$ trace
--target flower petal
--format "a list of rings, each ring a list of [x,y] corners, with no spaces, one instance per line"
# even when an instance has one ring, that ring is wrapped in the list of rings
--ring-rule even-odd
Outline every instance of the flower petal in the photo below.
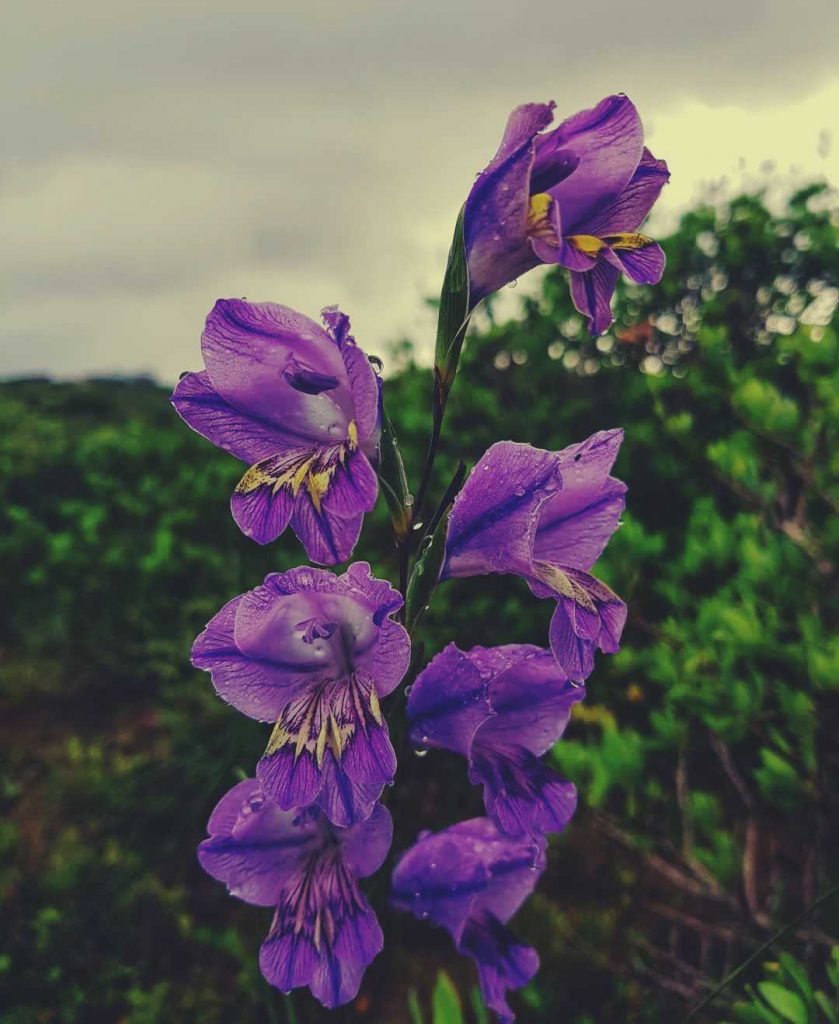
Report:
[[[304,751],[298,754],[291,744],[265,753],[257,764],[256,775],[264,793],[285,811],[310,805],[318,798],[324,786],[325,773],[317,766],[314,754]]]
[[[529,104],[515,109],[510,116],[502,143],[494,158],[474,183],[466,202],[464,214],[464,232],[470,287],[470,308],[474,308],[482,299],[538,264],[528,242],[527,223],[530,201],[530,174],[534,152],[533,136],[552,121],[553,104]]]
[[[570,272],[571,297],[576,309],[589,320],[588,329],[592,335],[603,334],[613,322],[613,315],[611,309],[611,300],[619,275],[619,271],[603,259],[599,259],[593,269],[585,273]]]
[[[384,862],[391,845],[393,833],[393,824],[390,812],[381,804],[377,804],[369,817],[337,833],[342,846],[343,863],[358,877],[367,877],[379,869]]]
[[[560,739],[569,721],[573,705],[585,697],[585,689],[572,684],[565,673],[559,668],[551,651],[522,645],[520,659],[488,681],[489,702],[494,714],[482,724],[475,738],[474,750],[501,752],[522,747],[538,758]]]
[[[285,433],[289,444],[304,439],[324,444],[345,441],[354,412],[347,373],[341,353],[332,338],[315,322],[290,308],[271,303],[254,304],[241,300],[218,300],[207,319],[202,340],[202,351],[211,382],[222,397],[235,407],[274,425]],[[296,388],[286,375],[290,362],[297,373],[302,369],[337,379],[337,387],[315,394]]]
[[[598,648],[606,653],[616,653],[619,649],[620,636],[626,620],[626,605],[606,585],[586,573],[567,568],[564,575],[571,584],[571,589],[563,585],[557,592],[559,598],[550,626],[550,638],[551,648],[560,667],[574,680],[584,680],[594,668],[594,649]]]
[[[579,445],[572,446],[559,454],[564,488],[553,496],[541,507],[532,558],[542,562],[588,570],[599,557],[617,527],[625,505],[626,485],[608,475],[622,440],[623,431],[601,431]]]
[[[365,905],[343,919],[338,926],[338,932],[333,948],[320,958],[310,986],[312,994],[327,1008],[332,1009],[353,999],[357,994],[366,968],[383,949],[383,934],[375,914],[365,900]]]
[[[368,722],[363,729],[360,724],[347,744],[342,763],[342,768],[353,782],[372,788],[381,786],[392,781],[396,772],[396,754],[390,741],[387,725],[384,721],[379,727]]]
[[[342,679],[351,669],[346,660],[369,649],[377,641],[378,627],[365,600],[357,600],[341,578],[325,571],[307,567],[267,576],[263,584],[245,594],[237,612],[234,632],[236,644],[242,653],[256,660],[266,661],[286,669],[292,681],[299,687],[304,687],[318,673],[322,679]]]
[[[294,498],[286,487],[276,488],[276,478],[271,475],[277,463],[277,454],[251,468],[231,495],[230,503],[231,513],[240,530],[248,537],[260,544],[271,543],[284,532],[290,521],[294,506]],[[262,469],[266,482],[251,487],[249,482],[254,480],[254,472]]]
[[[401,855],[393,871],[391,887],[391,903],[423,920],[429,919],[448,930],[456,940],[462,932],[477,894],[484,891],[490,880],[490,870],[485,860],[473,844],[462,843],[450,828],[438,833],[421,835],[416,843]]]
[[[276,905],[290,874],[299,869],[300,861],[317,848],[322,841],[320,824],[316,818],[285,812],[265,798],[256,779],[247,779],[234,786],[217,805],[208,824],[209,837],[198,846],[198,858],[204,870],[214,878],[225,883],[230,894],[247,902],[263,906]]]
[[[351,339],[342,349],[342,353],[352,394],[359,445],[362,451],[370,460],[376,457],[380,437],[382,417],[381,410],[381,381],[375,372],[366,355]]]
[[[323,787],[317,799],[318,805],[331,822],[341,828],[348,828],[357,823],[365,821],[371,816],[384,787],[382,783],[367,784],[354,781],[336,760],[332,752],[328,749],[323,766]]]
[[[192,649],[191,663],[197,668],[210,672],[214,687],[219,696],[243,713],[260,721],[274,721],[280,709],[298,687],[299,675],[289,675],[288,667],[273,664],[266,660],[252,658],[242,653],[235,641],[235,625],[236,613],[246,595],[240,595],[229,602],[211,619],[204,631],[197,637]]]
[[[614,95],[605,98],[592,109],[575,114],[552,132],[540,137],[537,143],[536,168],[544,163],[549,152],[553,161],[564,153],[572,153],[576,161],[573,171],[548,190],[559,203],[565,235],[578,233],[603,206],[612,202],[627,186],[640,163],[643,151],[643,128],[638,112],[630,100],[625,95]]]
[[[360,449],[346,454],[343,462],[339,464],[321,500],[325,514],[331,517],[342,518],[350,518],[361,512],[367,512],[374,508],[378,493],[378,478],[367,457]]]
[[[577,801],[576,787],[571,783],[561,779],[535,756],[523,747],[511,745],[509,740],[502,751],[484,748],[481,743],[476,744],[470,768],[470,781],[484,785],[484,800],[488,815],[502,832],[511,835],[528,835],[534,837],[563,830],[575,812]]]
[[[474,735],[492,713],[489,702],[487,681],[468,656],[452,643],[436,656],[420,674],[411,687],[407,707],[411,741],[418,746],[444,749],[469,757]]]
[[[656,243],[651,241],[646,244],[637,248],[630,249],[615,247],[610,247],[604,250],[603,257],[636,284],[655,284],[661,280],[665,265],[665,255],[661,247]]]
[[[245,462],[255,463],[276,453],[285,444],[285,436],[276,426],[241,412],[221,397],[213,386],[206,370],[198,373],[187,373],[180,380],[173,393],[171,401],[177,413],[190,428],[217,446]]]
[[[305,933],[295,933],[293,929],[276,930],[273,926],[268,938],[261,945],[259,956],[259,964],[261,972],[267,981],[282,992],[286,994],[297,988],[309,985],[313,979],[320,963],[321,957],[312,940]]]
[[[620,232],[635,231],[641,226],[670,176],[666,163],[662,160],[656,160],[645,147],[640,162],[627,186],[615,199],[612,203],[598,211],[587,224],[588,233],[599,237]]]
[[[435,834],[422,833],[417,841],[398,861],[392,876],[392,902],[420,919],[430,919],[449,930],[457,944],[470,915],[486,910],[502,921],[507,921],[533,889],[545,863],[543,838],[514,837],[503,834],[488,818],[477,818],[457,823]]]
[[[449,521],[443,577],[469,576],[495,572],[528,572],[539,511],[546,499],[562,487],[556,454],[523,444],[505,441],[492,445],[475,466],[453,505]]]
[[[478,966],[480,988],[485,1004],[497,1014],[500,1024],[511,1024],[516,1019],[506,1000],[508,990],[522,988],[539,970],[539,959],[535,950],[519,941],[511,931],[490,914],[483,914],[471,919],[464,930],[458,949],[473,958]]]

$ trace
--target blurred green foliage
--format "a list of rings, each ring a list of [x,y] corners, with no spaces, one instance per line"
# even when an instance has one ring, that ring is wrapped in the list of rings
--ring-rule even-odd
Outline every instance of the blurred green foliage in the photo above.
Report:
[[[620,286],[615,329],[595,342],[585,335],[561,275],[549,273],[514,321],[501,322],[489,307],[467,341],[451,401],[435,486],[438,494],[462,457],[471,463],[499,437],[557,449],[601,428],[624,425],[627,437],[615,472],[629,484],[628,511],[597,572],[630,604],[622,653],[600,661],[553,761],[581,789],[581,812],[554,845],[549,870],[516,926],[541,952],[543,970],[516,1000],[521,1020],[538,1024],[675,1020],[779,925],[811,904],[836,877],[839,650],[836,628],[837,491],[839,219],[831,193],[815,187],[796,194],[778,215],[754,195],[690,211],[665,243],[669,268],[659,288]],[[304,558],[291,534],[266,550],[245,540],[230,519],[226,501],[242,467],[188,431],[169,408],[167,392],[146,381],[20,382],[0,384],[0,694],[2,765],[0,1005],[4,1024],[147,1024],[357,1021],[456,1020],[484,1024],[471,967],[453,955],[446,936],[385,908],[386,878],[371,882],[388,941],[353,1005],[328,1016],[304,992],[286,1001],[260,981],[255,955],[271,914],[232,901],[196,868],[193,851],[212,805],[237,776],[251,772],[266,730],[225,707],[187,662],[191,640],[224,600]],[[512,578],[447,582],[422,624],[427,655],[454,638],[462,645],[544,641],[551,608]],[[481,811],[459,760],[435,754],[418,761],[405,749],[392,801],[400,849],[417,833]],[[829,991],[825,963],[839,920],[834,904],[785,939],[797,965],[758,983],[751,998],[764,1017],[742,1017],[743,989],[727,993],[716,1012],[735,1020],[784,1020],[780,986],[811,1011],[806,991]],[[431,396],[430,377],[404,346],[392,355],[404,368],[386,382],[388,404],[415,482],[423,453]],[[355,555],[395,579],[387,510],[380,501]]]
[[[805,966],[788,953],[781,953],[777,960],[764,964],[765,979],[748,988],[748,999],[736,1002],[732,1008],[734,1021],[744,1024],[837,1024],[839,1020],[839,946],[834,948],[825,968],[826,990],[814,988]]]

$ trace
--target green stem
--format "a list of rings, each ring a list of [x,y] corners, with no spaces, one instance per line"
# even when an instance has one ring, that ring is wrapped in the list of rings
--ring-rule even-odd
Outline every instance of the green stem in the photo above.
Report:
[[[411,521],[412,529],[421,514],[422,507],[431,478],[439,444],[448,395],[441,382],[435,374],[432,422],[432,428],[420,483],[415,496]]]
[[[681,1024],[686,1024],[695,1019],[702,1010],[709,1006],[726,987],[733,982],[776,943],[810,915],[826,903],[839,892],[839,884],[830,889],[815,901],[814,903],[763,943],[696,1006],[689,1013],[683,1020]]]

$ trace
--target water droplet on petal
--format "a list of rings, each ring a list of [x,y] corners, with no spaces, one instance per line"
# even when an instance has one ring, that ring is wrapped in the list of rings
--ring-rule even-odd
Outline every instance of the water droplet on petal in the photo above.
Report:
[[[414,750],[415,756],[419,758],[425,757],[428,752],[427,748],[418,748]]]
[[[421,913],[421,919],[423,920],[427,920],[429,916],[429,914],[426,910]]]
[[[413,684],[409,684],[404,687],[404,691],[406,698],[410,693],[413,688]]]
[[[507,287],[511,289],[512,289],[516,288],[518,281],[515,279],[508,283]]]

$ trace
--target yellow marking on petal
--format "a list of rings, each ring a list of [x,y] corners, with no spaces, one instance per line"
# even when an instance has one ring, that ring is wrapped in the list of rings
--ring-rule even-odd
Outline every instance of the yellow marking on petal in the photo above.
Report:
[[[654,244],[654,240],[648,236],[635,232],[620,232],[599,237],[585,234],[568,236],[566,240],[578,251],[590,257],[595,257],[607,246],[616,250],[636,250]]]
[[[552,588],[562,596],[573,600],[582,607],[591,612],[596,612],[596,605],[584,588],[556,566],[541,562],[535,562],[534,566],[538,578]]]
[[[335,465],[330,465],[325,469],[315,472],[309,472],[306,478],[306,486],[316,512],[320,512],[321,508],[321,499],[326,494],[335,471]]]
[[[316,704],[312,702],[307,710],[304,720],[301,724],[296,737],[295,750],[295,761],[299,757],[302,752],[307,746],[307,744],[310,739],[310,730]]]
[[[614,249],[635,250],[654,244],[654,240],[648,236],[635,232],[624,232],[604,236],[604,242]]]
[[[241,478],[235,489],[235,493],[248,494],[262,486],[269,485],[273,485],[277,482],[275,477],[267,473],[257,464],[250,467]]]
[[[291,491],[295,498],[310,471],[313,460],[313,458],[309,458],[301,464],[290,480]]]
[[[348,446],[350,451],[356,450],[358,446],[358,432],[355,420],[351,420],[348,425]]]
[[[379,700],[374,685],[371,685],[369,701],[372,715],[378,725],[383,725],[383,720]]]
[[[595,236],[589,235],[573,235],[566,238],[567,242],[580,252],[589,257],[596,257],[599,252],[605,247],[606,243],[601,239]]]
[[[532,237],[543,239],[555,245],[560,244],[550,217],[550,210],[554,200],[548,193],[540,193],[532,196],[531,195],[527,217],[527,233]]]
[[[272,731],[265,753],[267,755],[271,754],[279,750],[291,741],[291,735],[284,726],[281,719],[278,719]]]
[[[318,769],[322,768],[323,761],[327,740],[327,736],[329,725],[328,719],[324,718],[317,740],[315,753]]]
[[[329,741],[331,749],[336,759],[339,760],[343,749],[343,742],[340,729],[332,711],[330,710],[329,719],[331,730]]]

